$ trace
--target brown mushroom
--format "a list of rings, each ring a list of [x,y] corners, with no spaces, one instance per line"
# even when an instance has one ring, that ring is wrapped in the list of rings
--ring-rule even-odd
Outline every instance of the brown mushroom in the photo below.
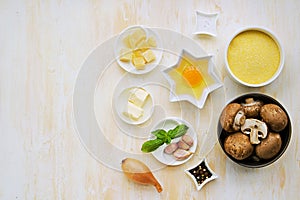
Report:
[[[244,113],[243,113],[241,104],[236,103],[231,103],[227,105],[222,112],[220,118],[220,123],[223,129],[228,132],[234,132],[239,130],[241,125],[244,123],[245,119]]]
[[[243,108],[245,114],[247,118],[255,118],[259,116],[262,105],[263,107],[263,102],[258,100],[254,100],[253,98],[249,98],[245,99],[245,101],[246,102],[241,104]]]
[[[279,107],[278,105],[274,104],[265,104],[261,109],[260,114],[262,118],[267,124],[273,131],[278,132],[282,131],[286,126],[288,122],[288,118],[284,110]]]
[[[268,159],[272,158],[278,154],[281,148],[282,142],[280,134],[276,133],[270,132],[267,137],[266,139],[262,140],[260,144],[256,146],[255,152],[258,157],[264,159]]]
[[[248,157],[253,153],[254,149],[253,145],[251,144],[248,136],[240,132],[238,132],[233,134],[232,134],[227,137],[224,142],[224,148],[226,152],[234,158],[238,160],[242,160],[247,158]]]

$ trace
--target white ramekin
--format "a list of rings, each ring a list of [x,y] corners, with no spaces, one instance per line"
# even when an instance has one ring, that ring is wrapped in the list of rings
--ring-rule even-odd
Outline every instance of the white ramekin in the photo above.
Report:
[[[229,41],[226,46],[225,53],[225,62],[226,68],[228,72],[235,81],[245,86],[252,87],[261,87],[269,84],[275,80],[278,77],[282,70],[284,65],[284,51],[282,46],[275,34],[266,28],[262,27],[247,27],[239,30],[235,33]],[[229,66],[227,58],[228,49],[230,44],[235,37],[239,34],[246,31],[250,31],[248,30],[253,30],[260,31],[266,34],[272,38],[276,43],[279,48],[280,54],[280,62],[277,70],[275,74],[268,80],[262,83],[257,84],[253,84],[245,82],[241,80],[236,76],[234,75]]]

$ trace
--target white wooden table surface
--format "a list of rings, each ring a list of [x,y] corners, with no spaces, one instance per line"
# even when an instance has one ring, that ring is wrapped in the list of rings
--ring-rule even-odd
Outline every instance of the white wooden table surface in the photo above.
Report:
[[[211,199],[298,199],[300,184],[300,150],[299,119],[300,105],[299,101],[300,81],[299,77],[300,49],[300,2],[296,0],[280,1],[224,1],[218,0],[182,1],[176,0],[156,1],[139,1],[135,0],[117,1],[85,1],[81,0],[55,1],[7,1],[0,1],[0,128],[1,132],[0,149],[0,199]],[[190,179],[182,171],[190,165],[188,163],[177,167],[169,167],[153,172],[165,190],[159,195],[152,186],[142,186],[129,181],[119,172],[97,161],[88,152],[79,139],[73,117],[72,97],[77,76],[84,61],[95,48],[119,33],[125,28],[136,23],[175,31],[191,38],[209,54],[214,55],[214,62],[221,75],[225,101],[245,92],[261,92],[274,96],[282,102],[290,113],[293,124],[293,133],[291,142],[285,154],[271,166],[258,169],[250,169],[239,166],[230,161],[221,150],[220,145],[216,144],[206,156],[211,168],[218,174],[219,178],[205,186],[201,191],[197,191]],[[224,61],[224,51],[227,41],[237,29],[251,25],[267,27],[277,35],[285,50],[285,66],[279,78],[269,86],[255,89],[243,87],[232,81],[226,71]],[[217,37],[197,37],[192,34],[196,27],[196,10],[211,13],[219,13],[217,24]],[[125,143],[123,148],[128,148]],[[198,162],[196,158],[192,162]]]

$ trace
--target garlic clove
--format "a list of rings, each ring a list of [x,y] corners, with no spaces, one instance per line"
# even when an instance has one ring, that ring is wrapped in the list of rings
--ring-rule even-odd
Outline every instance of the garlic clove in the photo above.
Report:
[[[178,146],[178,148],[185,150],[189,150],[190,148],[190,146],[183,141],[181,140],[177,142]]]
[[[193,147],[194,140],[193,142],[193,138],[189,135],[186,134],[182,136],[182,141],[184,142],[191,147],[192,145]]]
[[[178,149],[178,144],[176,143],[172,143],[168,145],[167,145],[164,150],[164,154],[165,153],[170,155],[171,154]]]
[[[184,160],[188,158],[188,157],[194,153],[187,151],[183,149],[180,149],[180,148],[176,150],[173,154],[177,161],[178,160]]]

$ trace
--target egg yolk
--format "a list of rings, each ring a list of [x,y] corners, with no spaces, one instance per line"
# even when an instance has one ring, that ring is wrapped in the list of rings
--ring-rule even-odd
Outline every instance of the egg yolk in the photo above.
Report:
[[[186,66],[183,71],[182,74],[183,77],[191,87],[195,87],[199,85],[200,84],[202,79],[201,74],[198,69],[194,66]]]

